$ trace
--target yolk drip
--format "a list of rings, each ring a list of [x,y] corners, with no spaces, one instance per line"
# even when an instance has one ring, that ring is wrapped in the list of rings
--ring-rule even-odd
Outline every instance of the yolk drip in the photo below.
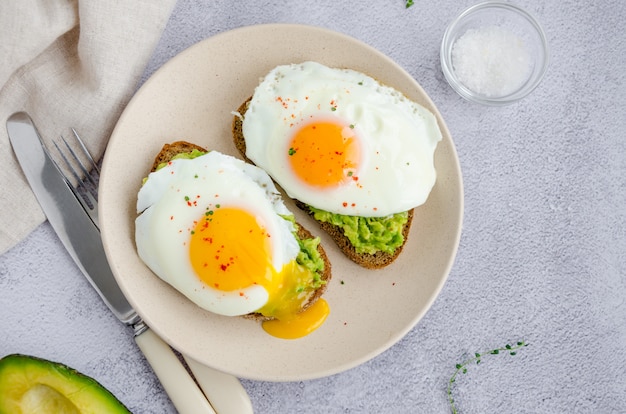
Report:
[[[268,333],[273,336],[284,339],[296,339],[308,335],[323,324],[329,314],[329,307],[327,302],[323,299],[318,299],[315,303],[304,311],[287,320],[272,320],[263,322],[263,329]]]
[[[352,128],[331,122],[314,122],[305,125],[295,133],[290,143],[289,153],[289,162],[295,174],[307,184],[320,187],[333,187],[342,183],[355,172],[359,161],[359,148],[357,139]]]
[[[207,285],[223,291],[232,291],[244,288],[253,284],[259,284],[273,290],[270,285],[275,282],[273,275],[274,271],[271,261],[271,248],[269,237],[264,227],[260,225],[256,217],[243,210],[235,208],[220,208],[208,212],[204,217],[197,222],[191,237],[189,249],[192,266],[199,278]]]

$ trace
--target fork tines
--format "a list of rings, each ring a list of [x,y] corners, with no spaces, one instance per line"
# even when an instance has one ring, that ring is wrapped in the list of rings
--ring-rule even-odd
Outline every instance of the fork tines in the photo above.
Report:
[[[78,134],[74,128],[70,128],[73,134],[78,147],[79,154],[75,151],[67,140],[62,136],[59,137],[63,144],[61,146],[53,141],[53,143],[71,174],[74,180],[69,179],[57,163],[57,168],[63,173],[65,180],[85,209],[91,215],[93,222],[97,224],[97,212],[98,184],[100,171],[96,163]]]

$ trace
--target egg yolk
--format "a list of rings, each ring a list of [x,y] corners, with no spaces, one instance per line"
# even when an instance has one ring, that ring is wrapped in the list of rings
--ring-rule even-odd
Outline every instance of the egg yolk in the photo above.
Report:
[[[288,152],[289,163],[296,176],[309,185],[320,187],[333,187],[341,184],[354,174],[359,162],[359,148],[357,139],[352,126],[345,126],[337,123],[324,121],[320,122],[316,121],[305,125],[298,129],[290,141]]]
[[[316,302],[304,311],[287,320],[271,320],[263,322],[263,329],[268,333],[273,336],[284,339],[296,339],[308,335],[323,324],[329,314],[329,307],[327,302],[323,299],[318,299]]]
[[[314,276],[311,271],[293,260],[278,271],[274,269],[271,260],[272,254],[271,250],[270,235],[255,216],[243,210],[235,208],[218,208],[208,211],[202,219],[197,222],[191,236],[189,250],[192,267],[202,282],[216,289],[224,291],[234,291],[256,284],[263,286],[269,294],[268,302],[256,312],[274,318],[272,328],[266,331],[272,335],[284,338],[295,338],[307,335],[322,324],[328,314],[328,306],[312,306],[303,312],[299,312],[308,299],[310,292],[309,287]],[[245,293],[242,289],[240,294],[245,301]]]
[[[191,236],[189,250],[192,267],[200,279],[207,285],[222,291],[232,291],[244,288],[253,284],[263,285],[268,290],[273,288],[272,282],[276,283],[273,267],[271,261],[271,246],[269,236],[264,227],[258,221],[256,217],[243,210],[235,208],[221,208],[207,211],[205,216],[197,222]]]

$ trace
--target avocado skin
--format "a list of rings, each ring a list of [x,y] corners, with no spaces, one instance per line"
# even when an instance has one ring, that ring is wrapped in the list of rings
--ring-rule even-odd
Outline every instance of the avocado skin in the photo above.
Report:
[[[22,399],[26,393],[36,387],[46,386],[68,399],[81,414],[112,413],[132,414],[129,410],[110,392],[95,380],[63,364],[42,359],[37,357],[19,354],[12,354],[0,359],[0,414],[20,414],[24,413],[21,406]]]

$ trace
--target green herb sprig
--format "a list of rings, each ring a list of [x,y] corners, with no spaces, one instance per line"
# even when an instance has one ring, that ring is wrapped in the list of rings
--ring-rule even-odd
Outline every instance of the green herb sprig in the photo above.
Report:
[[[414,0],[406,0],[406,8],[407,8],[411,7],[414,3]]]
[[[456,364],[456,369],[449,381],[447,389],[448,398],[451,408],[453,414],[458,414],[452,394],[452,385],[456,382],[456,378],[459,373],[465,374],[469,365],[474,363],[479,364],[481,363],[483,357],[489,355],[497,355],[501,353],[507,353],[512,356],[516,355],[518,350],[528,345],[525,341],[521,341],[512,346],[508,344],[503,347],[494,349],[480,353],[475,353],[473,357],[466,360],[461,363]]]

